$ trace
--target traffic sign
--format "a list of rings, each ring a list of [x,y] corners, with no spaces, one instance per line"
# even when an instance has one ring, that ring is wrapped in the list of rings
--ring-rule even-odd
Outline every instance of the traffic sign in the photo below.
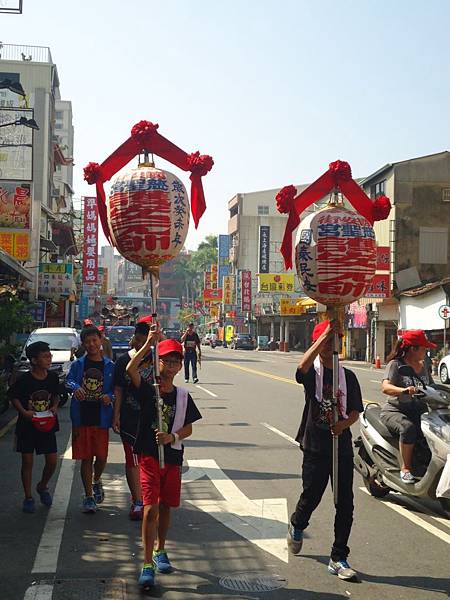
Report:
[[[445,320],[449,318],[450,318],[450,306],[448,305],[441,305],[438,310],[439,314],[440,317]]]

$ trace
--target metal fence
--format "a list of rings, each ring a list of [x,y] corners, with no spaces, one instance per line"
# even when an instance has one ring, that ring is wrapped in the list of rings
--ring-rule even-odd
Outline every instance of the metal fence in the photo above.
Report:
[[[53,64],[51,53],[49,47],[40,46],[22,45],[8,44],[0,42],[0,60],[9,60],[29,62],[36,62]]]

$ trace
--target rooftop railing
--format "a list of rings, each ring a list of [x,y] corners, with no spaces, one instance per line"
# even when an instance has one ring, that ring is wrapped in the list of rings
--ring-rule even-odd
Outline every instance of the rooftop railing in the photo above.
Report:
[[[22,61],[27,62],[35,62],[53,64],[51,53],[49,47],[41,46],[24,45],[8,44],[0,42],[0,60]]]

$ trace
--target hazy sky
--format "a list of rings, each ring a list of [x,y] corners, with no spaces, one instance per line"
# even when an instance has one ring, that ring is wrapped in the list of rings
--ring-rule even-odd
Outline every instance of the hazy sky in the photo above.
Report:
[[[450,2],[446,0],[324,0],[227,0],[163,0],[24,0],[23,16],[0,15],[0,39],[5,43],[49,46],[59,72],[62,97],[73,102],[75,134],[75,196],[90,195],[95,190],[83,182],[82,169],[88,161],[102,162],[129,134],[132,125],[143,118],[160,124],[159,132],[188,152],[199,150],[214,157],[215,167],[203,180],[208,208],[196,232],[192,223],[186,246],[193,249],[209,233],[227,233],[227,201],[235,194],[314,180],[332,160],[341,159],[350,162],[355,177],[367,175],[386,163],[449,149],[450,67],[448,33],[450,22]],[[157,159],[157,165],[178,173],[188,187],[188,175]]]

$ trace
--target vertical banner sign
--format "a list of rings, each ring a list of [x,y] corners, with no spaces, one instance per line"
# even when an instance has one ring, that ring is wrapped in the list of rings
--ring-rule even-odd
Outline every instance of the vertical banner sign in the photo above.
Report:
[[[218,287],[218,280],[217,282],[218,275],[218,271],[217,264],[215,263],[211,265],[211,289],[217,289]]]
[[[218,235],[218,280],[217,284],[219,288],[223,286],[223,277],[230,275],[229,254],[229,235]]]
[[[269,273],[269,264],[270,242],[270,226],[261,225],[259,229],[259,273]]]
[[[252,302],[251,276],[251,271],[243,270],[241,273],[241,310],[244,312],[251,312]]]
[[[98,278],[98,209],[95,197],[83,197],[84,203],[84,231],[83,254],[83,285],[90,286],[96,286]]]
[[[233,302],[233,277],[228,275],[223,277],[223,303],[226,305],[231,305]]]

